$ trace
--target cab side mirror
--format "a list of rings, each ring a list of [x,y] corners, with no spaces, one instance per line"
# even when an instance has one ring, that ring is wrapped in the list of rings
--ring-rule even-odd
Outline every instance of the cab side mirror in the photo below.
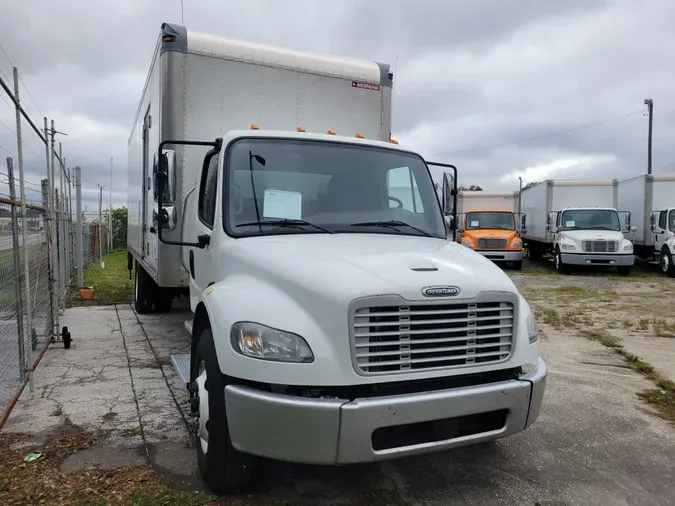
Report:
[[[650,229],[653,233],[656,229],[656,223],[655,216],[656,215],[652,214],[650,216]]]

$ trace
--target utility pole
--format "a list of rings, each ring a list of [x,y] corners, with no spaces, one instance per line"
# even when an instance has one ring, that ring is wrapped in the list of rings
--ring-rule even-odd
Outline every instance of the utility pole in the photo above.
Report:
[[[99,250],[100,264],[102,269],[104,268],[104,264],[102,252],[102,194],[104,185],[99,185],[99,215],[98,228]]]
[[[648,155],[647,174],[652,174],[652,142],[653,120],[653,100],[649,98],[644,100],[644,104],[647,105],[648,111]]]
[[[49,269],[50,273],[50,292],[52,336],[55,340],[58,335],[59,322],[58,307],[58,299],[56,286],[57,280],[56,269],[57,263],[56,248],[54,194],[53,173],[50,155],[50,132],[47,117],[44,117],[44,125],[46,157],[47,181],[47,194],[46,205],[47,209],[45,230],[48,231],[49,242],[48,245],[50,265]],[[53,146],[53,127],[52,129],[52,148]]]
[[[112,180],[113,160],[112,156],[110,162],[109,187],[108,215],[108,254],[109,256],[113,248],[112,220]]]

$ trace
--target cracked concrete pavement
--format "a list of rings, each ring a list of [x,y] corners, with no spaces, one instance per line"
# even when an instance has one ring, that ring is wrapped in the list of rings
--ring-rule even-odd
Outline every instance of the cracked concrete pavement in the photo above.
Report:
[[[448,452],[374,464],[342,467],[316,467],[267,462],[263,480],[239,499],[248,504],[267,504],[277,501],[342,504],[613,504],[675,504],[675,432],[670,424],[656,417],[634,394],[653,385],[625,367],[620,358],[601,345],[573,335],[551,334],[542,334],[542,354],[549,364],[550,375],[542,413],[538,421],[527,431],[502,440]],[[98,466],[104,468],[149,465],[177,487],[201,491],[193,445],[186,428],[187,392],[170,364],[171,353],[187,353],[190,341],[182,323],[191,316],[185,307],[166,315],[136,315],[129,305],[67,310],[61,321],[70,328],[74,341],[70,351],[53,344],[35,374],[35,388],[32,394],[26,389],[3,430],[31,435],[33,443],[57,433],[70,423],[98,435],[94,446],[70,456],[61,466],[66,471]],[[261,421],[261,430],[274,430],[269,421]]]

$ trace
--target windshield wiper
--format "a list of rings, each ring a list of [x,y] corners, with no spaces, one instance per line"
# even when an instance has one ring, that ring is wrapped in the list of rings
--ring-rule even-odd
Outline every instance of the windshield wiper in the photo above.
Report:
[[[378,227],[384,227],[396,229],[398,227],[408,227],[420,233],[425,236],[429,237],[433,237],[431,234],[419,228],[404,222],[395,220],[391,220],[387,221],[377,221],[365,222],[353,223],[349,226],[360,227],[365,227],[369,226]]]
[[[334,234],[336,232],[304,220],[290,219],[276,219],[274,220],[269,220],[249,222],[235,225],[236,227],[251,226],[258,226],[267,225],[281,227],[290,227],[302,229],[308,226],[327,233]]]

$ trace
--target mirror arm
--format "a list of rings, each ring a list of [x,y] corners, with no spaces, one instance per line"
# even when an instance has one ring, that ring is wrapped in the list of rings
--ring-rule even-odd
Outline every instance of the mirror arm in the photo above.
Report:
[[[457,221],[457,210],[458,198],[457,175],[457,167],[451,164],[447,164],[436,162],[425,162],[429,166],[435,166],[444,168],[448,168],[452,170],[454,174],[453,187],[450,192],[453,199],[453,212],[451,216],[453,216],[453,221],[456,225]],[[455,225],[452,230],[453,234],[453,242],[456,242],[457,238],[457,226]]]
[[[195,243],[178,241],[173,241],[163,238],[163,224],[168,221],[163,205],[162,199],[164,191],[164,186],[168,178],[164,165],[162,150],[167,145],[205,146],[213,148],[206,153],[205,158],[219,152],[222,148],[223,138],[218,138],[211,142],[199,141],[167,140],[163,141],[159,144],[158,150],[160,170],[157,173],[158,195],[158,204],[157,219],[158,223],[157,232],[158,239],[164,244],[181,246],[194,247],[204,249],[210,241],[202,239]]]

